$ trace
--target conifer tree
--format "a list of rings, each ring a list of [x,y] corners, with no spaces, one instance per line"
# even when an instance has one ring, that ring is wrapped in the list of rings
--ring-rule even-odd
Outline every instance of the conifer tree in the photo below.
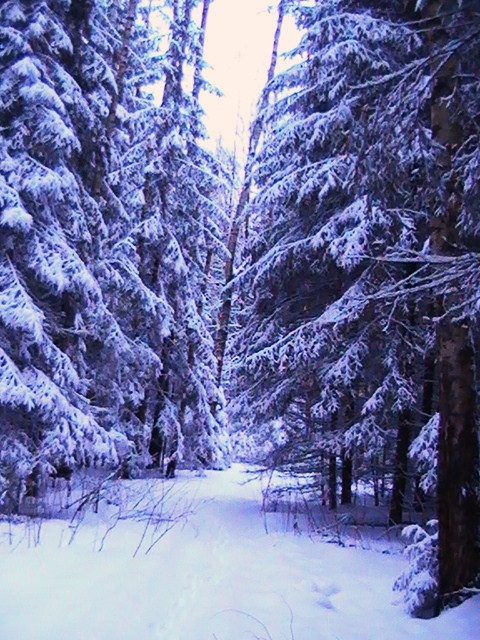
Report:
[[[92,243],[92,219],[77,162],[82,149],[77,130],[79,119],[88,112],[81,88],[63,63],[75,53],[67,7],[57,2],[27,2],[11,0],[0,7],[1,39],[0,55],[1,79],[0,117],[2,121],[0,182],[1,186],[1,312],[0,325],[2,372],[1,376],[2,438],[1,464],[3,505],[16,508],[24,492],[27,477],[45,474],[55,465],[73,465],[116,459],[112,434],[102,428],[89,401],[88,367],[85,356],[88,339],[105,340],[115,332],[115,323],[108,314],[99,285],[89,267]]]
[[[414,165],[417,173],[421,150],[395,166],[399,187],[392,187],[393,177],[388,168],[380,178],[369,170],[374,156],[382,152],[376,144],[376,108],[380,108],[388,87],[378,79],[396,72],[421,45],[411,31],[387,17],[368,8],[361,14],[344,2],[335,2],[309,7],[300,3],[296,11],[305,34],[297,53],[303,60],[276,80],[277,102],[267,111],[272,132],[267,138],[258,160],[257,180],[261,190],[253,208],[252,227],[258,232],[252,247],[252,263],[242,277],[254,294],[245,316],[245,328],[238,341],[239,349],[248,349],[243,357],[246,402],[268,409],[267,417],[286,416],[308,402],[314,427],[304,427],[290,435],[303,441],[308,430],[309,447],[321,447],[329,453],[333,475],[335,458],[355,444],[373,459],[383,451],[389,411],[398,414],[416,404],[400,345],[405,342],[397,323],[408,321],[408,305],[399,305],[395,315],[374,301],[378,284],[396,276],[395,271],[374,260],[385,252],[418,248],[420,241],[413,231],[419,224],[410,211],[418,202],[406,202],[402,192]],[[358,415],[339,428],[338,408],[357,397],[361,379],[369,381],[357,407]],[[387,163],[394,150],[387,147],[381,160]],[[374,343],[384,348],[372,352],[369,346]],[[331,430],[332,419],[338,427]]]
[[[162,303],[163,322],[152,325],[147,339],[156,349],[162,370],[148,383],[140,412],[150,434],[150,449],[158,463],[164,454],[178,453],[188,464],[224,465],[228,458],[228,447],[224,430],[223,395],[214,382],[213,345],[209,330],[210,321],[205,316],[205,266],[208,253],[222,251],[221,230],[215,220],[220,216],[214,195],[222,183],[217,162],[197,144],[202,130],[198,96],[201,88],[202,34],[193,22],[193,2],[174,2],[171,8],[169,42],[162,60],[158,61],[163,90],[161,102],[157,106],[147,99],[136,101],[138,110],[131,117],[133,138],[126,149],[128,182],[119,184],[119,199],[130,202],[138,221],[126,243],[134,251],[129,263],[137,265],[139,281]],[[185,70],[190,64],[194,71],[193,94],[188,93],[184,84]],[[204,10],[201,29],[206,28],[206,14]],[[137,327],[145,323],[139,317]]]
[[[266,114],[270,129],[258,159],[256,178],[259,189],[252,215],[254,235],[249,258],[239,279],[248,303],[236,344],[239,351],[236,407],[240,417],[247,406],[273,427],[282,419],[285,437],[273,456],[274,465],[318,472],[322,483],[329,479],[332,507],[335,495],[337,457],[344,451],[355,454],[356,474],[371,467],[378,502],[377,464],[381,458],[393,474],[390,522],[401,523],[409,478],[420,472],[424,487],[435,494],[433,461],[438,460],[439,548],[439,603],[445,603],[474,581],[478,571],[478,435],[475,412],[475,327],[467,320],[473,309],[476,268],[471,260],[477,245],[477,132],[474,125],[478,104],[478,26],[475,2],[354,2],[341,0],[324,3],[291,3],[305,34],[297,52],[301,61],[276,79],[278,99]],[[434,414],[432,371],[439,370],[439,416]],[[339,410],[353,399],[353,413],[344,412],[338,429]]]

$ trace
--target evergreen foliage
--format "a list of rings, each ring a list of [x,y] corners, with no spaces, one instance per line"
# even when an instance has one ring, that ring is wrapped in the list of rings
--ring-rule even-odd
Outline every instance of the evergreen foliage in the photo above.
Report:
[[[205,305],[202,266],[208,248],[222,255],[222,214],[214,199],[225,186],[218,162],[201,149],[198,142],[202,127],[198,101],[187,94],[182,83],[183,68],[191,63],[196,50],[200,67],[202,52],[195,46],[200,33],[192,18],[193,3],[175,3],[173,14],[163,5],[163,33],[155,30],[150,9],[135,2],[9,0],[0,7],[0,121],[2,125],[0,171],[0,327],[2,444],[0,452],[4,508],[18,509],[28,483],[60,465],[122,464],[123,473],[129,475],[152,461],[149,450],[154,429],[162,436],[162,448],[180,449],[189,464],[226,465],[229,453],[222,393],[214,381],[213,343],[201,310]],[[159,106],[147,87],[164,82],[164,100]],[[171,17],[170,44],[165,52],[165,20]],[[174,21],[182,12],[181,26]]]
[[[342,502],[351,500],[352,467],[355,478],[372,485],[376,505],[387,491],[390,524],[401,524],[406,508],[433,512],[435,497],[439,499],[439,579],[427,589],[440,594],[439,608],[451,593],[471,582],[479,568],[475,540],[478,536],[478,436],[475,420],[473,352],[477,328],[471,285],[476,280],[477,206],[472,168],[478,169],[478,65],[478,3],[436,2],[423,3],[334,0],[314,3],[293,0],[287,4],[303,34],[290,69],[276,76],[271,85],[275,98],[259,117],[265,123],[262,146],[255,164],[256,196],[250,204],[250,241],[238,278],[243,305],[240,329],[232,342],[236,376],[232,408],[236,423],[264,433],[264,442],[272,442],[272,432],[281,421],[285,437],[262,460],[270,467],[307,475],[312,481],[302,486],[319,494],[335,510],[340,479]],[[448,549],[448,541],[458,534],[455,550]],[[463,553],[460,532],[469,540]],[[413,608],[421,615],[421,595]]]
[[[200,91],[212,90],[203,78],[205,30],[211,0],[3,0],[0,15],[0,508],[20,512],[25,497],[38,495],[44,478],[56,470],[108,464],[128,479],[167,460],[189,467],[225,468],[230,460],[227,409],[239,429],[232,439],[237,455],[302,477],[301,486],[333,509],[351,503],[353,481],[372,487],[375,504],[388,507],[388,525],[401,525],[407,512],[425,523],[433,512],[439,524],[408,527],[410,568],[396,583],[413,615],[431,615],[478,580],[479,467],[475,365],[478,361],[478,315],[480,11],[479,0],[281,0],[269,76],[251,132],[245,179],[234,207],[235,162],[221,149],[215,154],[205,150]],[[274,75],[283,15],[291,12],[302,35],[288,70]],[[227,401],[220,383],[224,369],[228,374]]]

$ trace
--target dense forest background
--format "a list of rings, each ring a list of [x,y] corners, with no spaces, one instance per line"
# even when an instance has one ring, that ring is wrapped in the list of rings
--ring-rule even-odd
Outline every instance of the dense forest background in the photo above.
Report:
[[[87,466],[115,467],[125,479],[172,459],[188,468],[226,468],[235,454],[310,479],[310,489],[331,509],[352,502],[352,486],[370,485],[376,505],[388,504],[388,524],[401,525],[407,510],[420,514],[411,549],[412,571],[401,578],[397,588],[412,591],[411,610],[418,615],[464,598],[478,588],[479,502],[477,400],[479,248],[480,8],[479,0],[280,0],[271,64],[253,125],[244,171],[227,150],[207,151],[200,95],[210,88],[204,79],[204,47],[210,0],[5,0],[0,8],[0,478],[3,511],[19,512],[24,498],[39,493],[43,478]],[[276,73],[281,22],[288,12],[293,15],[303,36],[286,72]]]

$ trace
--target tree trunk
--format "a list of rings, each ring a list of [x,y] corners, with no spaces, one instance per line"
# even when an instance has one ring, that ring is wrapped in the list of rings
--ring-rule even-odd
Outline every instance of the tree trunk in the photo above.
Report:
[[[471,582],[476,578],[479,566],[477,540],[479,519],[478,490],[478,436],[475,407],[476,403],[474,361],[474,353],[468,321],[464,319],[459,320],[445,314],[448,303],[455,305],[459,299],[438,299],[437,310],[441,320],[438,330],[439,376],[440,399],[439,406],[440,418],[438,452],[439,587],[439,607],[449,601],[449,596]],[[458,84],[462,81],[456,53],[451,53],[438,70],[434,67],[439,64],[435,52],[452,41],[452,15],[458,8],[457,0],[436,0],[427,5],[427,17],[431,18],[429,37],[432,50],[432,68],[435,72],[431,100],[431,120],[433,139],[443,150],[438,159],[438,167],[443,185],[442,211],[432,214],[430,244],[434,253],[441,256],[458,255],[459,238],[458,224],[462,208],[463,193],[461,180],[453,168],[453,157],[464,142],[465,134],[453,103],[458,99]]]
[[[402,524],[403,519],[403,513],[404,501],[407,483],[408,453],[411,436],[411,413],[408,409],[400,413],[397,432],[396,447],[395,465],[392,494],[391,498],[389,516],[389,526]]]
[[[352,487],[353,465],[351,454],[343,450],[342,455],[341,498],[341,504],[344,505],[348,504],[349,506],[352,502]]]
[[[379,487],[378,468],[378,461],[376,455],[372,463],[373,482],[374,498],[374,503],[375,507],[378,507],[380,503]]]
[[[422,404],[422,422],[425,424],[430,420],[433,414],[433,399],[434,389],[435,367],[435,358],[433,353],[429,353],[426,357],[425,361],[423,387]],[[425,499],[425,495],[420,485],[421,476],[418,473],[415,478],[414,504],[414,508],[417,513],[421,513],[424,511]]]
[[[478,571],[477,535],[478,531],[478,436],[475,417],[474,353],[468,328],[460,324],[445,322],[441,328],[440,343],[440,422],[438,464],[438,502],[440,570],[439,579],[440,594],[443,600],[451,593],[460,589],[474,580]]]
[[[221,385],[225,354],[229,331],[232,306],[233,286],[231,285],[233,278],[235,259],[240,229],[245,209],[249,201],[252,178],[251,170],[262,131],[262,123],[258,114],[253,123],[250,134],[244,181],[237,206],[232,221],[228,242],[229,257],[225,266],[225,291],[218,318],[218,326],[215,341],[215,352],[217,359],[217,384]],[[267,78],[267,85],[260,99],[258,112],[262,111],[267,104],[270,92],[268,86],[274,76],[278,55],[278,45],[283,21],[285,0],[280,0],[277,24],[272,51],[271,60]]]
[[[226,346],[228,338],[232,306],[232,299],[233,289],[231,285],[233,278],[234,264],[239,232],[239,224],[237,219],[234,219],[231,226],[228,243],[229,256],[225,268],[225,285],[226,289],[218,317],[218,325],[215,340],[215,353],[217,360],[217,384],[221,386]],[[242,191],[239,204],[237,208],[237,217],[240,210],[244,210],[240,206],[244,192]],[[248,193],[244,193],[248,198]]]
[[[93,186],[93,195],[97,200],[101,193],[110,158],[110,151],[112,136],[115,128],[117,109],[121,102],[123,96],[125,75],[127,70],[128,54],[133,31],[138,0],[129,0],[122,37],[122,43],[115,60],[116,80],[118,91],[112,95],[109,111],[106,122],[104,137],[104,152],[106,157],[102,161],[97,164]]]
[[[342,450],[342,454],[341,458],[342,462],[341,483],[341,505],[347,504],[350,505],[352,502],[352,490],[353,468],[353,462],[352,451],[344,447]],[[349,428],[353,422],[355,410],[355,402],[353,396],[351,396],[345,407],[344,416],[344,430]]]
[[[209,248],[207,251],[205,259],[205,263],[203,271],[203,278],[201,288],[201,294],[198,305],[198,312],[199,316],[203,316],[204,306],[204,300],[207,292],[210,272],[211,270],[213,255],[213,251]]]
[[[170,26],[170,45],[166,56],[169,63],[165,73],[165,80],[162,99],[162,107],[167,107],[172,109],[172,114],[178,109],[184,92],[182,85],[184,74],[183,64],[186,59],[186,53],[188,45],[188,30],[191,20],[191,16],[193,8],[193,0],[185,0],[182,8],[178,0],[174,0],[173,5],[173,20]]]
[[[307,443],[310,443],[312,438],[313,432],[313,423],[311,410],[312,408],[312,388],[307,387],[305,398],[305,439]]]
[[[386,477],[387,463],[386,465],[387,457],[387,444],[385,443],[382,450],[381,466],[380,487],[380,497],[384,500],[386,493],[386,487],[387,483],[386,481]]]
[[[198,48],[196,55],[194,76],[193,93],[193,99],[198,100],[202,86],[202,71],[204,48],[208,16],[211,0],[203,0],[202,16],[201,21]]]
[[[331,454],[329,457],[329,506],[330,510],[337,510],[337,459],[335,454]]]
[[[336,510],[337,506],[337,458],[335,450],[335,435],[338,425],[338,413],[335,413],[332,417],[331,426],[332,440],[328,460],[328,497],[330,510]]]

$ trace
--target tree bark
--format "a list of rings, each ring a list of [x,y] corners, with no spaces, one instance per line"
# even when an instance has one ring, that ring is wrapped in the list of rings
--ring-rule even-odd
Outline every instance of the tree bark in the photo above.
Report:
[[[342,454],[341,496],[341,505],[350,505],[352,502],[352,487],[353,467],[353,463],[352,459],[351,454],[346,452],[347,451],[343,449]]]
[[[478,437],[475,412],[475,396],[474,353],[468,328],[462,324],[445,321],[440,328],[440,420],[438,454],[438,508],[439,530],[439,558],[440,562],[439,587],[442,604],[448,601],[448,595],[470,583],[476,578],[479,566],[477,543],[479,512],[477,492],[478,486]]]
[[[374,503],[375,507],[378,507],[380,503],[379,482],[378,473],[378,460],[376,455],[372,462],[373,485],[374,497]]]
[[[476,403],[475,385],[474,352],[469,325],[466,319],[457,319],[448,314],[447,303],[454,304],[459,300],[441,298],[437,302],[437,312],[441,319],[438,330],[439,380],[440,398],[439,407],[440,419],[438,449],[439,590],[439,608],[449,601],[452,593],[462,589],[476,578],[479,566],[477,540],[479,519],[478,490],[478,436],[475,407]],[[429,35],[434,71],[431,102],[431,120],[433,139],[443,150],[438,160],[438,164],[444,188],[442,209],[433,213],[431,220],[431,248],[436,255],[449,256],[458,254],[460,241],[458,227],[463,197],[461,180],[453,168],[453,157],[466,138],[453,103],[457,100],[460,77],[457,53],[451,53],[438,70],[434,68],[438,61],[436,51],[452,41],[452,18],[448,16],[459,9],[456,0],[439,0],[426,6],[427,17],[432,19]]]
[[[305,396],[305,439],[307,443],[311,443],[313,432],[313,421],[312,416],[313,392],[311,388],[307,385]]]
[[[337,456],[335,450],[335,434],[338,424],[338,414],[336,413],[332,416],[331,425],[331,429],[332,439],[331,446],[328,458],[328,501],[330,510],[337,510]]]
[[[201,288],[201,294],[198,305],[198,310],[199,316],[203,316],[204,306],[204,302],[208,287],[209,277],[212,265],[213,253],[212,248],[207,249],[207,250],[203,272],[203,278]]]

